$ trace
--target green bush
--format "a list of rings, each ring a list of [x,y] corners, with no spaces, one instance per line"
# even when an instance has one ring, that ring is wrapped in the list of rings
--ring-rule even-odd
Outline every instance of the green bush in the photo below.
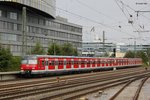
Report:
[[[9,71],[16,71],[20,70],[21,57],[13,57],[11,53],[9,48],[6,49],[4,48],[0,45],[0,72]]]

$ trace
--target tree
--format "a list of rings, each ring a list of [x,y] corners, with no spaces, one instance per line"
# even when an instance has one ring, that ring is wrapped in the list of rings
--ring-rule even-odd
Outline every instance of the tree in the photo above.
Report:
[[[71,44],[69,43],[65,43],[62,47],[62,55],[71,56],[73,55],[73,48]]]
[[[75,48],[73,48],[73,54],[74,56],[78,56],[78,50]]]
[[[10,51],[10,49],[7,49],[3,48],[0,44],[0,71],[7,71],[9,68],[10,67],[12,66],[12,61],[11,63],[12,59],[12,55]]]
[[[147,64],[148,60],[148,58],[144,52],[145,51],[137,51],[136,54],[137,59],[138,58],[142,58],[143,63],[146,64]]]
[[[126,53],[124,57],[125,58],[134,58],[134,52],[130,51],[126,52]]]
[[[149,65],[148,63],[149,66],[150,63],[150,49],[148,49],[144,52],[147,57]]]
[[[48,47],[48,53],[46,54],[51,55],[61,55],[61,47],[55,43],[54,43]]]
[[[31,53],[32,54],[39,54],[40,55],[45,54],[45,50],[44,49],[41,45],[40,42],[37,42],[35,46],[35,47],[32,48]]]
[[[20,71],[21,59],[21,57],[19,56],[13,56],[11,61],[12,65],[8,70],[9,71]]]
[[[147,63],[149,58],[148,59],[147,55],[145,51],[136,51],[136,53],[132,52],[133,51],[128,51],[125,55],[124,57],[127,58],[132,58],[136,57],[137,58],[141,58],[144,64],[147,65],[149,64]]]

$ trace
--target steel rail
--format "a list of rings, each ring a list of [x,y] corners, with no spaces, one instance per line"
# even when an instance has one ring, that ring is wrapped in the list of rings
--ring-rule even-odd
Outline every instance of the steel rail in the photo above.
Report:
[[[143,79],[138,88],[136,92],[134,98],[133,96],[133,100],[138,100],[139,95],[142,88],[144,84],[147,80],[149,77],[147,77]]]
[[[35,84],[35,82],[29,84],[28,82],[28,84],[26,83],[21,84],[23,85],[17,84],[14,85],[13,83],[12,87],[10,84],[10,86],[4,85],[6,86],[1,85],[3,86],[0,85],[1,87],[0,88],[0,92],[8,91],[14,89],[12,90],[16,89],[20,89],[19,90],[22,88],[30,87],[34,87],[42,85],[52,84],[57,83],[55,78],[55,80],[51,79],[53,80],[47,80],[49,81],[45,80],[47,81],[42,81],[42,84],[41,82],[40,84],[41,80],[40,82],[38,80]],[[77,77],[69,79],[69,78],[64,79],[66,78],[64,78],[59,81],[63,81],[67,80],[67,81],[71,80],[75,80],[75,79],[79,80],[92,77],[103,77],[106,76],[104,77],[108,76],[108,77],[112,75],[122,73],[126,73],[126,71],[129,73],[130,72],[134,72],[131,70],[127,71],[129,70],[125,70],[125,71],[119,71],[115,72],[117,71],[114,72],[114,71],[110,73],[106,73],[102,74],[101,73],[97,74],[99,73],[93,75],[95,76],[92,75],[94,74],[89,74],[89,75],[85,77],[81,76],[81,78],[79,75],[77,79]],[[134,70],[135,72],[137,72],[135,71],[140,72],[140,70]]]
[[[115,100],[115,99],[125,88],[131,84],[134,80],[129,80],[117,93],[114,93],[116,94],[112,96],[109,100]]]
[[[96,91],[100,89],[104,89],[105,88],[101,88],[99,87],[105,86],[109,84],[111,84],[117,82],[125,81],[129,79],[134,78],[144,77],[148,75],[150,75],[150,72],[146,73],[140,75],[136,75],[128,77],[121,79],[109,81],[108,83],[106,82],[102,84],[102,83],[91,85],[86,85],[70,88],[63,91],[62,89],[61,92],[55,93],[54,94],[52,93],[49,94],[48,97],[44,97],[43,100],[46,99],[54,99],[55,100],[55,98],[62,97],[61,100],[62,98],[65,99],[70,100],[80,96],[86,94],[90,92]],[[68,95],[69,95],[71,96],[67,98]],[[72,94],[74,94],[74,95],[70,95]],[[76,94],[73,93],[78,93]],[[92,90],[89,90],[90,89]],[[81,92],[83,93],[80,93]]]
[[[43,82],[50,81],[56,81],[56,78],[58,77],[63,80],[70,79],[71,78],[86,77],[93,75],[100,74],[106,74],[111,73],[109,74],[114,73],[114,71],[102,71],[104,72],[99,72],[84,74],[70,75],[64,76],[60,76],[52,77],[48,78],[44,79],[46,78],[42,79],[44,78],[40,79],[39,78],[37,79],[26,79],[28,80],[24,79],[26,80],[20,80],[22,81],[18,80],[16,82],[14,81],[7,81],[9,82],[5,81],[7,82],[3,81],[5,82],[0,82],[0,88],[1,88],[8,87],[6,88],[16,86],[16,83],[18,87],[19,85],[22,86],[23,84],[27,84],[25,85],[29,84],[33,84],[36,83],[34,84],[41,82],[45,81]],[[138,67],[134,68],[132,68],[120,70],[116,70],[115,72],[126,71],[129,70],[129,71],[132,70],[138,70],[143,69],[144,71],[144,68],[140,67],[136,68]]]
[[[86,78],[87,79],[72,80],[68,81],[67,84],[66,83],[65,81],[58,83],[58,82],[54,84],[46,83],[45,84],[45,86],[46,87],[41,86],[43,87],[39,87],[41,85],[44,85],[44,84],[42,84],[38,85],[38,86],[38,88],[30,86],[33,88],[29,89],[19,89],[21,88],[19,87],[16,88],[20,88],[15,90],[14,91],[14,87],[13,90],[8,90],[5,92],[4,91],[0,92],[0,96],[3,96],[12,95],[16,93],[20,93],[29,92],[32,90],[33,91],[41,91],[39,90],[43,89],[47,90],[45,89],[49,88],[52,90],[53,90],[53,87],[60,86],[58,87],[65,85],[70,85],[69,84],[73,85],[75,84],[77,86],[86,84],[90,83],[88,84],[92,83],[104,81],[113,79],[121,77],[125,77],[125,76],[133,74],[133,72],[131,73],[132,72],[121,75],[118,76],[118,73],[117,75],[115,74],[116,75],[111,75],[111,78],[110,76],[108,77],[101,77],[103,76],[99,77],[95,77],[94,79],[94,77],[90,79]],[[62,88],[66,88],[70,86],[65,86]],[[24,88],[28,88],[26,87],[24,87]],[[61,87],[60,89],[62,89]],[[139,71],[138,72],[139,74]],[[134,73],[135,75],[135,72]],[[29,85],[28,87],[29,88]]]

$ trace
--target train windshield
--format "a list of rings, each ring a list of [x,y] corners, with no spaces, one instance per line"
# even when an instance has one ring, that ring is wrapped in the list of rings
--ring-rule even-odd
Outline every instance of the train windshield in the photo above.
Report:
[[[33,56],[25,56],[22,60],[22,64],[37,64],[37,57]]]

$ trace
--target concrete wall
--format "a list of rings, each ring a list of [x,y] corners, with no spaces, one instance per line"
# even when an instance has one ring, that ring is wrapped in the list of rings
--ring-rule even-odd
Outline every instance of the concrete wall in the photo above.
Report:
[[[0,72],[0,81],[5,80],[10,80],[17,79],[20,73],[21,72]]]

